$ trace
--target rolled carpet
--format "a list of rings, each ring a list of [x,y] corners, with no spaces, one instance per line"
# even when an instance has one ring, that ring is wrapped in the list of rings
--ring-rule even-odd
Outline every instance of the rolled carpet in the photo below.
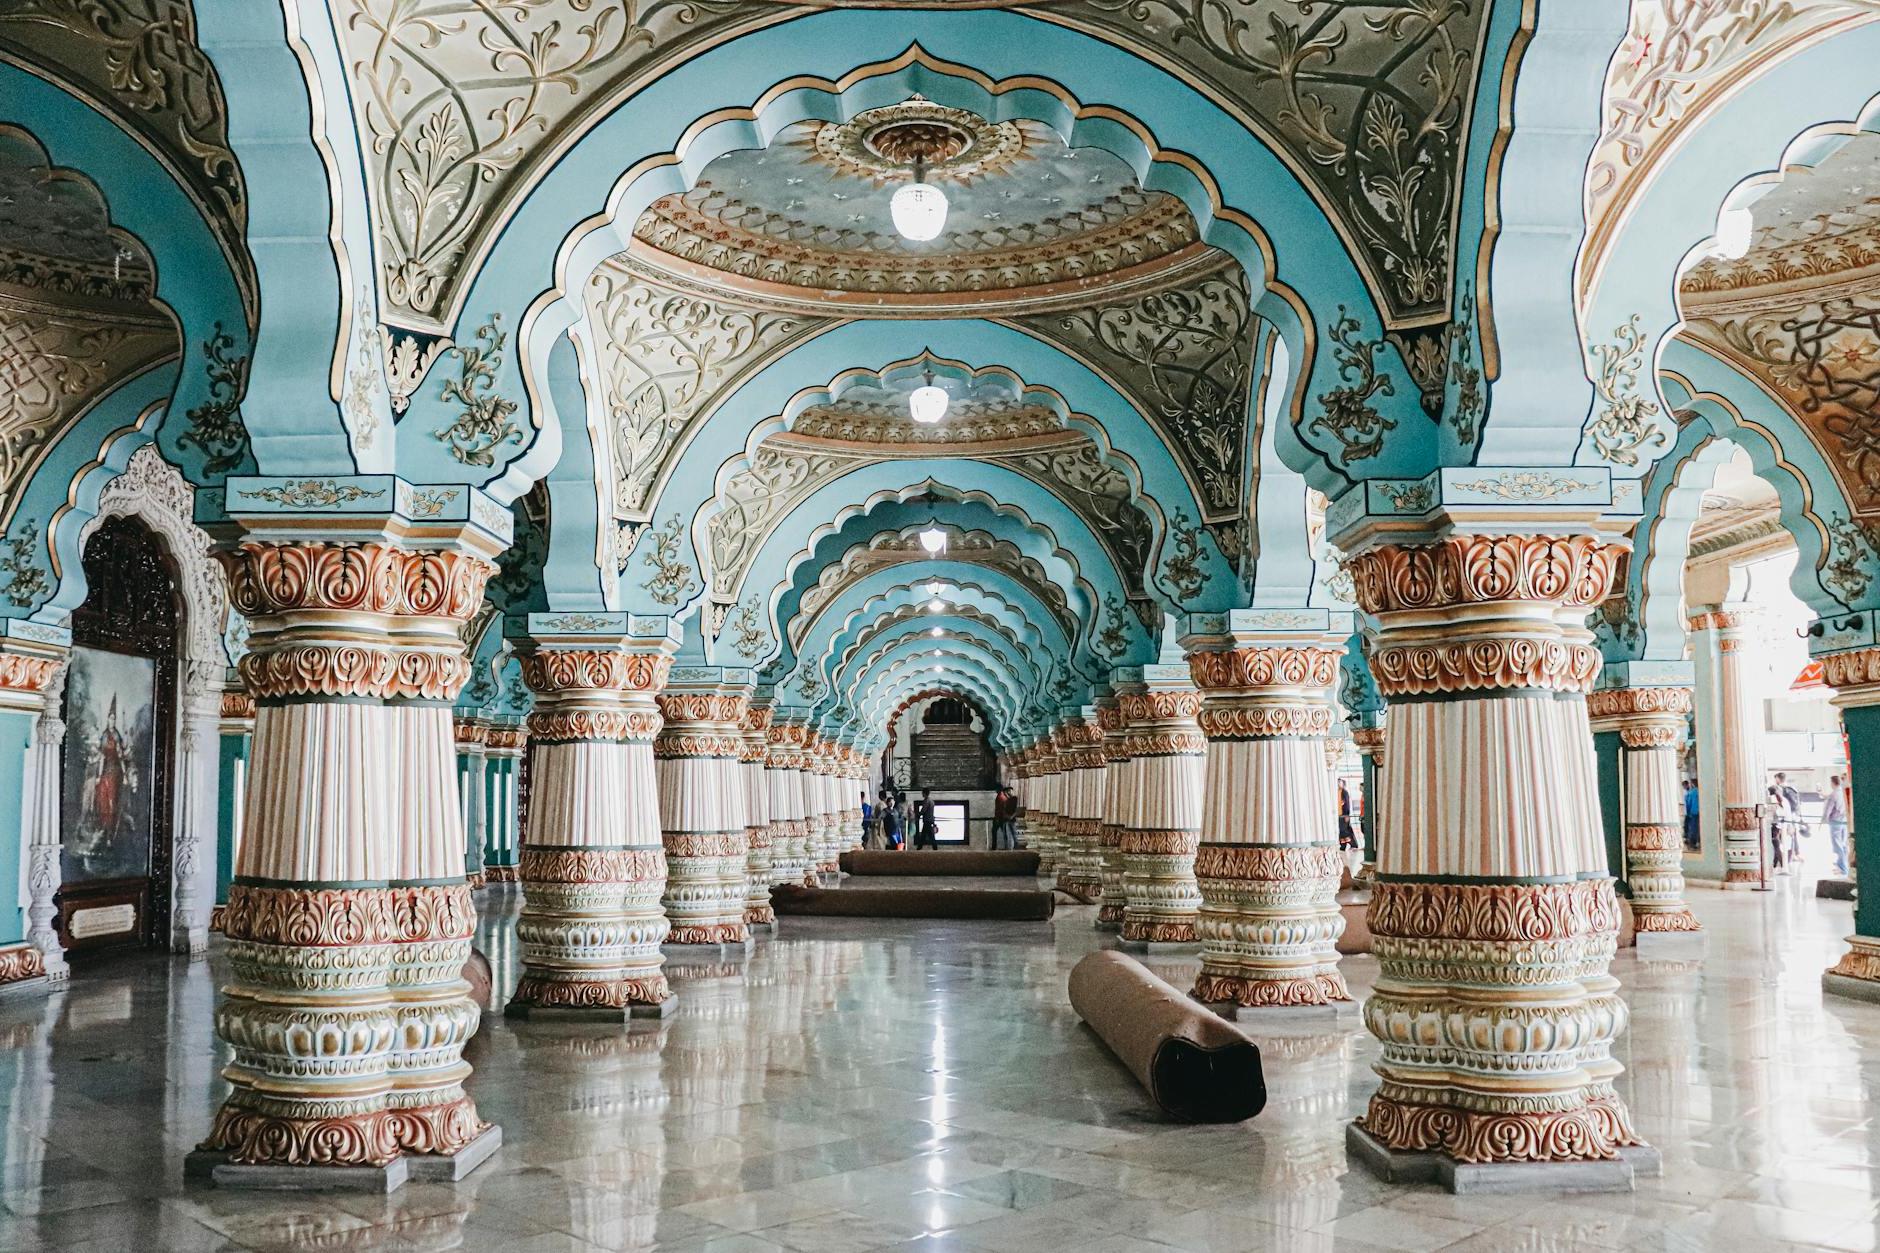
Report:
[[[1183,1122],[1238,1123],[1262,1111],[1267,1097],[1258,1047],[1232,1024],[1199,1005],[1128,956],[1110,949],[1090,954],[1077,963],[1068,978],[1071,1006],[1136,1077],[1162,1111]]]
[[[848,888],[836,889],[806,888],[788,884],[772,886],[771,897],[774,911],[781,916],[923,918],[1033,921],[1050,919],[1054,909],[1054,900],[1049,892],[1009,890],[885,889]]]
[[[838,864],[843,872],[860,876],[966,876],[1037,875],[1040,855],[1033,851],[947,851],[927,850],[894,852],[861,850],[841,853]]]

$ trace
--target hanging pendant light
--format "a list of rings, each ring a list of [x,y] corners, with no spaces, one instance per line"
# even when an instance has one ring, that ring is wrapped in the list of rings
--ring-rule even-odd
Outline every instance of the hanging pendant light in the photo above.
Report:
[[[944,589],[944,585],[937,580],[926,585],[927,594],[932,597],[938,597]]]
[[[947,198],[940,188],[926,181],[926,167],[924,159],[916,158],[914,165],[914,181],[897,189],[891,198],[890,205],[891,218],[898,233],[912,242],[926,242],[937,238],[944,228],[949,208]]]
[[[937,556],[945,551],[947,542],[946,533],[936,526],[931,526],[918,534],[919,541],[922,548],[929,556]]]
[[[1754,216],[1748,208],[1734,208],[1725,210],[1719,214],[1716,233],[1713,238],[1713,251],[1720,257],[1730,260],[1740,259],[1748,253],[1753,240]]]
[[[929,366],[924,373],[925,384],[911,393],[909,397],[909,416],[918,423],[931,424],[938,422],[946,415],[950,402],[950,397],[946,390],[936,385],[933,371]]]

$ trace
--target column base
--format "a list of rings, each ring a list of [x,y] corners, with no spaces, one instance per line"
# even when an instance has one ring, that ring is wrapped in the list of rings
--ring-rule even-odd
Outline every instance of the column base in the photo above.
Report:
[[[1227,1004],[1246,1008],[1312,1006],[1352,1001],[1343,976],[1335,971],[1308,976],[1274,979],[1264,979],[1208,972],[1204,968],[1191,993],[1193,998],[1206,1004]]]
[[[1121,940],[1126,944],[1171,945],[1193,944],[1198,942],[1195,920],[1191,919],[1147,922],[1130,918],[1126,915],[1121,928]]]
[[[1315,1022],[1322,1023],[1357,1019],[1359,1015],[1358,1001],[1348,998],[1316,1004],[1251,1006],[1229,1004],[1215,1011],[1221,1016],[1240,1023],[1278,1025],[1295,1022]]]
[[[633,978],[603,982],[584,982],[532,979],[526,972],[504,1011],[505,1017],[527,1019],[539,1017],[546,1019],[562,1018],[569,1021],[623,1021],[628,1010],[668,1003],[674,996],[663,973],[652,978]],[[598,1016],[582,1018],[572,1015],[591,1013]]]
[[[742,946],[748,943],[749,937],[744,921],[733,923],[722,923],[703,925],[674,926],[661,946]]]
[[[480,1134],[453,1154],[410,1154],[404,1158],[410,1178],[423,1181],[460,1182],[497,1152],[503,1141],[502,1128],[490,1123]]]
[[[1120,907],[1105,905],[1100,908],[1094,923],[1094,927],[1099,930],[1120,932],[1122,927],[1122,912]]]
[[[1652,933],[1693,933],[1702,931],[1702,925],[1687,908],[1656,912],[1640,912],[1634,902],[1634,930],[1641,935]]]
[[[1116,946],[1118,950],[1123,952],[1155,955],[1198,955],[1200,951],[1199,942],[1194,940],[1180,941],[1160,941],[1131,939],[1126,937],[1119,939]]]
[[[1723,890],[1730,891],[1753,890],[1760,884],[1760,877],[1755,871],[1731,869],[1726,872],[1721,884]]]
[[[1822,972],[1821,985],[1823,993],[1847,999],[1880,1004],[1880,981],[1840,974],[1833,970]]]
[[[51,976],[42,974],[0,984],[0,1000],[19,999],[44,995],[63,988],[66,981],[62,979],[55,981]]]
[[[1655,1177],[1662,1173],[1661,1155],[1654,1147],[1638,1146],[1620,1148],[1615,1159],[1551,1162],[1468,1163],[1434,1152],[1391,1149],[1356,1122],[1347,1125],[1346,1144],[1350,1158],[1387,1183],[1435,1182],[1453,1194],[1509,1194],[1533,1192],[1634,1192],[1636,1176]]]
[[[747,928],[761,926],[775,928],[775,917],[774,910],[769,904],[760,907],[756,906],[747,907],[744,916],[744,922]]]
[[[400,1156],[381,1166],[329,1166],[245,1165],[232,1162],[229,1152],[197,1149],[185,1156],[185,1180],[222,1188],[277,1191],[353,1192],[388,1194],[403,1186],[411,1175],[407,1158]],[[491,1127],[500,1142],[500,1131]]]

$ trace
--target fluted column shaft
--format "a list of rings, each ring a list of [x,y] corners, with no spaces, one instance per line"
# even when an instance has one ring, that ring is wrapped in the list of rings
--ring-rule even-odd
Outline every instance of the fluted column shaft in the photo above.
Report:
[[[1103,796],[1098,834],[1101,882],[1101,901],[1095,924],[1098,929],[1120,931],[1127,904],[1126,877],[1122,845],[1122,834],[1134,802],[1134,776],[1125,741],[1121,712],[1114,697],[1098,701],[1098,726],[1103,738],[1100,750],[1104,759]]]
[[[663,724],[656,700],[668,680],[673,641],[612,637],[600,640],[538,640],[522,657],[523,674],[537,700],[529,724],[532,754],[526,828],[519,867],[524,899],[517,930],[524,970],[508,1012],[631,1010],[662,1005],[671,997],[660,949],[670,927],[661,907],[667,879],[652,745]]]
[[[748,707],[742,729],[742,746],[740,756],[740,776],[745,795],[747,851],[744,921],[749,926],[775,926],[775,917],[770,896],[770,887],[773,880],[773,823],[769,762],[768,733],[773,713],[769,707],[753,704]]]
[[[1437,1153],[1466,1164],[1608,1160],[1638,1141],[1611,1083],[1620,1070],[1609,1050],[1627,1015],[1608,970],[1619,921],[1606,856],[1586,698],[1600,670],[1600,655],[1583,623],[1589,609],[1606,598],[1621,547],[1596,537],[1462,534],[1422,544],[1379,544],[1348,557],[1359,603],[1379,624],[1370,669],[1391,708],[1376,884],[1368,914],[1380,971],[1364,1020],[1383,1047],[1375,1068],[1383,1080],[1359,1126],[1386,1149]]]
[[[1060,817],[1064,778],[1059,769],[1057,749],[1053,740],[1053,733],[1041,738],[1035,746],[1034,780],[1036,796],[1032,809],[1034,817],[1033,830],[1040,856],[1040,873],[1055,880],[1063,847],[1063,841],[1060,829]]]
[[[483,852],[484,873],[487,882],[514,882],[518,881],[519,833],[517,788],[520,762],[527,749],[528,737],[525,727],[496,724],[489,729],[485,740],[490,773],[487,835]]]
[[[1059,825],[1061,839],[1057,887],[1092,903],[1101,895],[1101,851],[1099,843],[1104,785],[1103,733],[1093,717],[1068,720],[1060,729],[1058,761],[1063,770],[1063,803]]]
[[[744,695],[715,688],[670,687],[657,698],[665,725],[654,745],[660,816],[668,874],[662,905],[669,923],[668,944],[739,944],[749,937],[744,919],[749,854],[741,759],[748,702]]]
[[[1677,758],[1691,706],[1691,690],[1679,687],[1652,686],[1595,690],[1587,699],[1592,730],[1617,732],[1621,744],[1624,797],[1624,848],[1636,930],[1640,932],[1698,931],[1702,928],[1685,903],[1683,874],[1682,797]]]
[[[63,749],[66,727],[62,717],[66,656],[0,654],[0,695],[34,710],[32,738],[26,754],[23,811],[28,896],[26,940],[38,955],[38,973],[44,973],[53,984],[65,982],[70,973],[56,925],[58,911],[54,900],[62,880],[62,783]]]
[[[1281,632],[1250,632],[1209,639],[1189,637],[1191,672],[1204,700],[1197,721],[1207,741],[1201,832],[1195,871],[1202,900],[1197,925],[1203,964],[1194,992],[1200,1000],[1251,1006],[1317,1005],[1349,999],[1334,945],[1344,926],[1335,899],[1341,871],[1323,745],[1332,723],[1332,694],[1344,648],[1330,637]]]
[[[450,704],[469,673],[459,632],[478,607],[492,566],[482,553],[409,551],[388,543],[247,543],[222,554],[234,607],[252,626],[241,675],[258,704],[244,830],[224,918],[231,974],[215,1023],[234,1055],[223,1073],[233,1087],[202,1146],[239,1164],[383,1166],[404,1153],[454,1153],[486,1130],[463,1086],[470,1073],[461,1051],[480,1017],[461,975],[476,917],[465,875]]]
[[[1722,831],[1725,889],[1746,890],[1762,880],[1762,834],[1756,809],[1764,798],[1760,703],[1745,666],[1745,649],[1754,645],[1754,610],[1740,604],[1698,613],[1689,623],[1694,634],[1709,633],[1715,649],[1722,775]],[[1700,649],[1705,641],[1693,640]]]
[[[770,786],[772,833],[772,882],[814,886],[815,881],[809,851],[804,766],[809,733],[804,724],[776,718],[766,733],[770,760],[767,778]]]
[[[1133,777],[1133,803],[1126,812],[1121,838],[1127,899],[1120,937],[1125,941],[1147,943],[1188,943],[1197,939],[1197,922],[1202,900],[1194,872],[1202,825],[1202,792],[1206,763],[1206,743],[1197,721],[1202,699],[1183,668],[1157,666],[1157,674],[1124,690],[1118,700]]]

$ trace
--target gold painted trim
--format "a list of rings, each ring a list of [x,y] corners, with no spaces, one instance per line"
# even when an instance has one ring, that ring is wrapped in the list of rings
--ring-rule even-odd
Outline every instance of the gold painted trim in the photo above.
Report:
[[[1655,184],[1663,167],[1719,109],[1732,100],[1749,82],[1777,63],[1789,59],[1845,31],[1880,20],[1880,12],[1850,14],[1820,27],[1806,37],[1768,45],[1761,56],[1749,58],[1727,73],[1666,129],[1663,141],[1651,147],[1649,158],[1605,206],[1605,210],[1587,229],[1576,264],[1575,295],[1583,319],[1590,308],[1592,297],[1603,281],[1604,272],[1642,195]],[[1601,90],[1601,119],[1606,115],[1606,92]]]
[[[1502,227],[1499,199],[1504,160],[1515,129],[1514,100],[1519,68],[1535,32],[1538,0],[1524,0],[1522,15],[1504,61],[1497,109],[1498,125],[1490,145],[1483,192],[1483,225],[1476,254],[1475,299],[1484,380],[1492,386],[1500,374],[1499,343],[1490,295],[1493,253],[1498,243]],[[1580,181],[1583,195],[1584,177]]]

